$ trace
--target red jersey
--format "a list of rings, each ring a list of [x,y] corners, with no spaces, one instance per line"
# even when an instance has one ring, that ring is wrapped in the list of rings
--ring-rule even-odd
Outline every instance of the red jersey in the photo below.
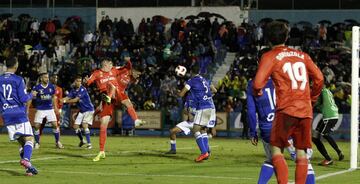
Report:
[[[96,85],[100,92],[106,92],[107,90],[108,84],[111,83],[116,84],[116,78],[118,74],[118,70],[117,70],[114,68],[112,68],[109,72],[105,72],[99,69],[94,71],[88,80],[87,83],[88,86],[92,84],[94,81],[96,84]]]
[[[62,109],[63,103],[62,104],[61,100],[63,97],[63,92],[62,88],[56,85],[55,94],[55,95],[57,98],[57,105],[58,109]]]
[[[315,103],[322,90],[323,82],[323,76],[320,70],[306,53],[283,46],[279,46],[264,54],[261,59],[253,84],[253,88],[255,95],[259,94],[271,75],[273,81],[275,86],[276,96],[276,110],[294,117],[303,118],[313,118],[312,103]],[[310,92],[309,77],[312,81],[312,88]]]
[[[129,83],[133,81],[133,78],[131,73],[132,67],[132,65],[130,61],[123,67],[119,68],[117,68],[118,72],[117,81],[118,82],[117,86],[120,91],[125,91]]]

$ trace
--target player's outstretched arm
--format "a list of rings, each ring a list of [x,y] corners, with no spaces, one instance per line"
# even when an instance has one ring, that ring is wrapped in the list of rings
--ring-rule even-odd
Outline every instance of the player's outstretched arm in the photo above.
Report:
[[[256,111],[255,100],[253,96],[252,87],[252,82],[254,81],[249,81],[247,88],[247,109],[248,107],[247,116],[249,124],[250,132],[251,143],[256,146],[257,144],[257,133],[256,126],[257,122],[256,115]]]
[[[80,101],[80,98],[79,97],[73,98],[66,97],[60,100],[64,103],[76,103]]]
[[[319,69],[308,55],[306,55],[307,67],[309,78],[311,78],[313,83],[311,89],[311,96],[312,104],[315,104],[320,94],[323,87],[324,80],[323,75],[320,69]]]
[[[184,97],[188,90],[189,92],[190,88],[190,87],[187,83],[182,90],[178,93],[178,96],[183,97]]]

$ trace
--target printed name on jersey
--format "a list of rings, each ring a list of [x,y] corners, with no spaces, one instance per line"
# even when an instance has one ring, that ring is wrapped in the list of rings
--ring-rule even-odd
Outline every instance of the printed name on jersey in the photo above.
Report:
[[[281,60],[285,57],[294,57],[294,56],[299,58],[304,59],[304,54],[301,54],[297,52],[293,51],[288,51],[290,52],[280,52],[276,57],[276,59],[280,61]]]
[[[101,78],[100,83],[105,83],[109,81],[115,80],[115,77],[110,77],[108,78],[102,79]]]
[[[8,109],[16,108],[20,106],[16,105],[9,105],[8,103],[4,103],[3,106],[3,110]]]

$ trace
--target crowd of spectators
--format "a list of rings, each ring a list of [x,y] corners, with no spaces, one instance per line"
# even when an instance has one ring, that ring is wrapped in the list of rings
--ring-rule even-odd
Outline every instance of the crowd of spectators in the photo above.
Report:
[[[98,29],[94,32],[84,30],[81,17],[76,16],[70,17],[63,23],[56,17],[40,21],[30,16],[19,16],[18,18],[6,17],[0,18],[0,62],[4,60],[11,55],[17,55],[20,63],[19,74],[25,77],[29,87],[33,86],[37,80],[38,74],[45,71],[59,76],[59,85],[66,90],[71,89],[71,82],[75,74],[90,75],[93,70],[99,67],[101,58],[105,56],[113,59],[115,65],[120,66],[125,64],[124,57],[130,57],[134,68],[142,72],[139,83],[131,85],[127,91],[137,110],[165,110],[168,120],[176,122],[180,119],[181,99],[176,97],[176,91],[183,83],[185,79],[177,77],[174,72],[174,68],[179,64],[189,68],[197,64],[201,67],[201,71],[210,81],[219,65],[223,62],[227,52],[236,52],[237,56],[224,78],[214,85],[218,88],[218,94],[214,97],[217,110],[229,112],[245,112],[246,88],[248,82],[253,76],[256,70],[259,52],[266,44],[266,39],[263,32],[267,22],[251,23],[243,23],[237,26],[230,21],[220,20],[213,18],[186,19],[182,18],[172,20],[161,16],[143,19],[140,24],[134,27],[131,18],[126,19],[122,17],[111,20],[108,16],[104,16],[98,25]],[[299,49],[306,51],[323,71],[327,84],[333,92],[337,103],[341,112],[348,113],[350,108],[350,71],[351,59],[349,49],[351,31],[346,23],[332,24],[328,23],[311,26],[303,24],[292,24],[288,44]],[[96,105],[99,101],[96,91],[91,89],[90,93]]]
[[[307,22],[301,21],[300,24],[289,25],[290,29],[290,33],[287,45],[307,52],[322,71],[325,78],[325,84],[330,88],[334,95],[335,101],[339,108],[340,113],[349,113],[351,104],[351,48],[351,26],[358,24],[355,21],[331,24],[328,20],[313,26]],[[238,27],[238,33],[239,49],[235,59],[226,75],[217,85],[219,93],[216,97],[218,102],[217,106],[218,110],[230,112],[235,111],[241,111],[242,108],[238,108],[239,104],[245,104],[244,99],[246,99],[246,87],[248,82],[255,74],[259,58],[259,54],[266,46],[266,38],[263,32],[267,22],[261,22],[257,24],[244,23]]]

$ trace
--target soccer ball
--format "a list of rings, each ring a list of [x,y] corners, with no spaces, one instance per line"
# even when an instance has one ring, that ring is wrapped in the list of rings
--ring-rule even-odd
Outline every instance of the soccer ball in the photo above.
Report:
[[[186,67],[179,65],[175,68],[175,72],[177,76],[181,77],[185,76],[185,75],[187,71]]]

